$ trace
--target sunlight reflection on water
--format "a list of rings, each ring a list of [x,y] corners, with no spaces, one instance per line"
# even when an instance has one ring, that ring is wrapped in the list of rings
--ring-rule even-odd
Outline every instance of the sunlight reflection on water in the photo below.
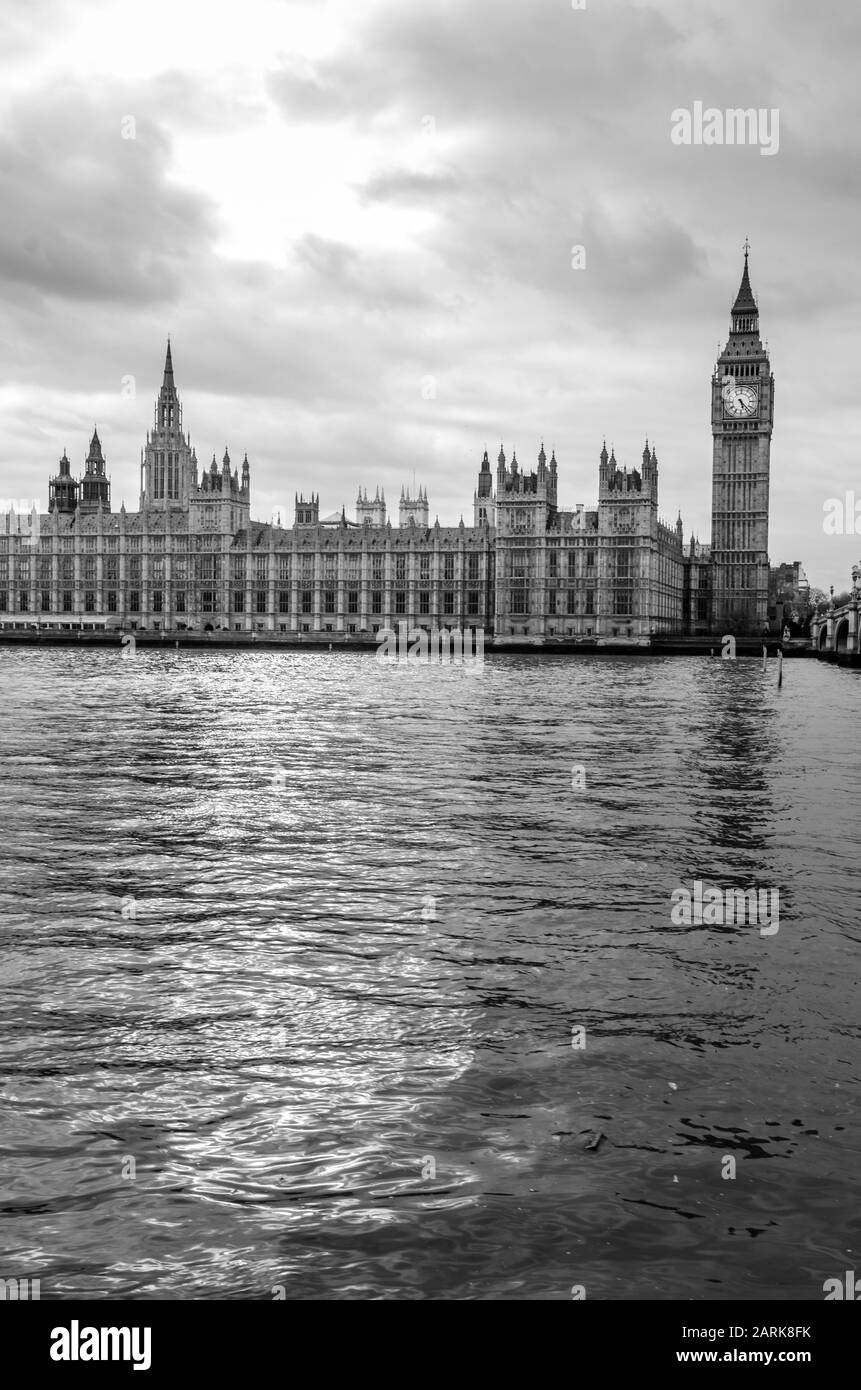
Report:
[[[132,663],[105,652],[0,650],[4,840],[1,1039],[6,1276],[41,1277],[43,1296],[269,1297],[279,1283],[291,1297],[567,1298],[575,1282],[597,1298],[817,1298],[854,1243],[859,1067],[856,992],[859,941],[857,823],[859,676],[808,662],[788,662],[784,690],[753,661],[489,658],[480,680],[454,670],[399,671],[352,653],[139,653]],[[697,878],[721,885],[779,887],[781,931],[767,942],[752,928],[671,927],[670,893]],[[725,1153],[739,1162],[735,1182],[720,1180]],[[586,790],[572,790],[571,764],[586,767]],[[572,1025],[586,1027],[587,1048],[571,1049]]]

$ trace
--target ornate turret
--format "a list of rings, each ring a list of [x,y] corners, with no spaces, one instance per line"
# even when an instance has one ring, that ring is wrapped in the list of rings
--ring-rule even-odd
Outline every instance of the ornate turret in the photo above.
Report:
[[[488,452],[485,448],[482,458],[478,478],[478,484],[474,496],[474,526],[495,525],[495,513],[493,497],[493,480]]]
[[[480,497],[490,497],[492,494],[492,476],[487,448],[485,449],[481,463],[478,482],[477,495]]]
[[[310,500],[306,501],[303,495],[295,494],[295,525],[314,524],[319,523],[319,495],[312,492]]]
[[[71,466],[65,450],[59,462],[59,473],[49,480],[49,512],[72,513],[77,509],[79,484],[71,475]]]
[[[81,482],[81,495],[79,505],[81,511],[96,511],[100,506],[106,510],[110,511],[110,483],[105,471],[105,461],[95,425],[85,464],[85,472]]]
[[[155,402],[153,426],[147,438],[142,469],[142,485],[141,508],[163,508],[187,506],[192,493],[196,488],[196,459],[192,454],[189,441],[182,433],[182,410],[175,383],[170,342],[168,339],[161,387]]]
[[[501,443],[497,461],[497,495],[504,486],[506,474],[506,457]]]
[[[409,489],[402,489],[399,507],[399,526],[403,527],[413,523],[417,525],[427,527],[429,519],[429,512],[427,496],[420,486],[417,499],[411,499]]]
[[[381,526],[386,524],[386,506],[383,492],[382,497],[379,486],[376,489],[374,499],[369,500],[367,490],[359,489],[356,507],[356,519],[358,524],[367,524],[375,526]]]

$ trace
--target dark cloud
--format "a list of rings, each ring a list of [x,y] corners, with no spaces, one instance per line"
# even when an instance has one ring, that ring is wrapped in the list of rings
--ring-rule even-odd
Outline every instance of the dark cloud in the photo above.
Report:
[[[53,97],[43,94],[15,104],[0,137],[0,203],[5,211],[0,226],[0,285],[10,287],[18,297],[27,291],[42,302],[56,298],[99,305],[101,313],[109,313],[111,304],[133,306],[174,300],[196,252],[211,233],[212,210],[202,198],[165,182],[170,144],[155,124],[128,115],[118,92],[111,101],[103,91],[96,99],[81,90]]]

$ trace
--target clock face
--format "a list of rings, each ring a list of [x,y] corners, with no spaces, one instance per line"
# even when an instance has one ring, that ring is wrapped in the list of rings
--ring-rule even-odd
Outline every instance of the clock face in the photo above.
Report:
[[[756,413],[758,396],[757,387],[739,384],[731,380],[724,385],[722,394],[725,409],[727,414],[736,417],[750,417]]]

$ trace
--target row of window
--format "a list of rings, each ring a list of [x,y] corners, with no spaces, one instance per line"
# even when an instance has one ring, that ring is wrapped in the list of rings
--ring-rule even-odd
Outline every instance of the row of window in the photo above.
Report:
[[[580,611],[587,616],[595,616],[595,591],[586,590],[582,610],[578,610],[578,601],[577,590],[568,590],[564,612],[569,616],[576,615]],[[611,610],[614,615],[623,616],[633,614],[635,610],[633,589],[619,589],[614,591],[611,597]],[[523,616],[531,612],[528,595],[525,591],[512,593],[510,611],[512,615]],[[551,590],[547,596],[547,616],[558,616],[561,612],[561,607],[557,602],[557,594]]]
[[[232,579],[244,579],[250,570],[253,578],[262,582],[269,578],[269,552],[255,554],[230,554],[230,574]],[[25,562],[36,559],[42,576],[53,561],[51,539],[43,536],[36,547],[24,544],[18,550],[19,560]],[[515,547],[503,552],[514,575],[527,574],[538,558],[534,548]],[[466,581],[478,582],[486,573],[487,558],[475,553],[465,554],[462,576]],[[196,537],[196,549],[213,552],[197,556],[195,564],[219,569],[222,557],[218,550],[206,542],[212,538]],[[84,537],[82,568],[85,577],[95,578],[97,554],[95,537]],[[141,558],[140,537],[127,538],[127,570],[132,578],[140,574]],[[116,577],[119,557],[116,537],[107,537],[103,561],[106,577]],[[298,555],[295,578],[313,579],[317,571],[317,553]],[[456,554],[443,553],[439,578],[444,582],[462,578]],[[150,537],[150,569],[155,574],[164,570],[163,537]],[[391,575],[394,581],[406,582],[410,575],[407,553],[397,553],[392,556]],[[319,569],[322,577],[337,580],[340,552],[322,554]],[[61,576],[70,575],[74,554],[74,542],[66,537],[59,546]],[[280,582],[289,581],[293,575],[293,555],[276,553],[276,576]],[[421,551],[411,575],[421,581],[432,578],[431,555]],[[385,574],[385,553],[374,553],[369,556],[368,577],[381,582]],[[188,549],[186,537],[184,546],[175,550],[172,563],[175,576],[196,557]],[[345,578],[359,579],[361,571],[361,554],[343,555]],[[568,577],[575,577],[581,551],[575,547],[561,552]],[[547,549],[547,572],[550,577],[556,577],[563,567],[558,548]],[[596,550],[586,550],[584,562],[586,571],[595,570]],[[617,565],[629,563],[628,549],[617,549],[614,553]],[[0,556],[7,555],[9,537],[0,537]],[[739,474],[730,474],[727,481],[735,482]]]
[[[221,581],[222,574],[218,556],[201,556],[190,570],[185,557],[177,557],[173,563],[171,576],[174,581],[187,581],[191,572],[198,581]],[[24,556],[17,561],[16,571],[19,581],[28,582],[33,578],[40,584],[52,583],[52,560],[39,558],[34,562]],[[626,552],[616,552],[615,577],[624,580],[632,577],[636,566],[636,560]],[[79,575],[83,582],[97,582],[96,557],[83,557]],[[105,583],[118,582],[120,577],[117,557],[105,557],[102,577]],[[65,557],[58,560],[57,573],[59,582],[69,582],[75,579],[73,560]],[[517,563],[511,567],[512,582],[528,582],[535,575],[529,564]],[[133,581],[143,578],[140,558],[131,557],[127,560],[125,579]],[[155,583],[166,579],[164,559],[152,559],[149,570],[149,579]],[[573,562],[568,564],[567,579],[594,579],[594,566],[588,566],[584,575],[578,576]],[[0,559],[0,581],[16,578],[8,560]],[[235,583],[248,583],[243,567],[231,566],[231,580]],[[258,583],[269,583],[268,568],[258,565],[253,579]],[[276,582],[290,583],[289,567],[282,566]],[[560,578],[557,566],[551,565],[548,577],[552,583]],[[343,582],[358,589],[361,581],[356,577],[348,577]],[[430,586],[437,581],[421,576],[416,583]],[[338,582],[337,575],[325,575],[321,582]],[[373,575],[371,582],[384,583],[383,574]],[[300,582],[313,583],[314,577],[312,573],[304,576]],[[404,576],[395,574],[394,582],[408,583]],[[459,582],[449,575],[448,582]]]
[[[742,377],[758,377],[760,374],[760,362],[748,362],[734,361],[729,365],[725,366],[725,378],[731,376],[736,380]]]
[[[219,596],[216,591],[201,591],[201,609],[205,612],[219,611]],[[445,616],[457,614],[456,593],[445,590],[442,594],[441,611]],[[466,594],[466,613],[477,616],[481,611],[479,592],[471,591]],[[260,614],[267,613],[267,590],[257,590],[252,597],[253,610]],[[299,594],[299,611],[306,615],[313,612],[313,591],[305,590]],[[397,615],[407,615],[407,592],[395,590],[393,611]],[[327,614],[337,613],[336,591],[323,592],[322,611]],[[115,614],[118,610],[118,594],[116,590],[107,590],[105,594],[105,611]],[[86,590],[84,594],[84,612],[98,612],[96,591]],[[186,613],[186,591],[173,591],[173,606],[176,613]],[[277,606],[280,613],[290,613],[290,591],[282,590],[277,594]],[[164,612],[164,591],[154,590],[151,595],[151,608],[154,613]],[[417,612],[427,615],[431,613],[431,592],[420,592]],[[383,613],[383,591],[371,591],[371,612],[378,615]],[[141,612],[141,591],[131,590],[128,597],[128,610],[133,613]],[[73,612],[73,590],[63,590],[60,595],[60,606],[63,612]],[[40,590],[39,595],[40,612],[52,612],[51,590]],[[359,592],[354,590],[347,593],[347,613],[359,613]],[[233,612],[245,612],[245,592],[237,589],[233,595]],[[22,591],[18,596],[18,612],[29,612],[29,591]],[[9,593],[0,589],[0,611],[9,611]]]
[[[531,611],[529,592],[525,590],[513,590],[511,594],[510,612],[515,615],[525,615]],[[578,590],[570,589],[566,593],[565,610],[568,615],[575,615],[578,611]],[[547,594],[547,614],[554,616],[561,611],[556,590],[550,590]],[[585,590],[583,612],[587,615],[595,614],[595,590]]]
[[[19,579],[29,580],[34,574],[37,581],[43,583],[52,581],[52,559],[39,557],[36,561],[24,554],[17,559],[17,572]],[[218,577],[219,567],[217,563],[218,557],[201,557],[195,566],[200,577]],[[103,577],[106,582],[119,581],[119,559],[115,556],[106,556],[103,561]],[[97,581],[97,564],[95,556],[84,556],[81,562],[80,573],[83,581]],[[74,580],[74,559],[65,556],[58,559],[57,566],[59,582]],[[140,557],[129,557],[126,562],[126,578],[134,580],[142,578],[142,562]],[[173,561],[173,578],[188,579],[189,569],[186,558],[181,556]],[[163,558],[154,558],[150,565],[150,578],[156,580],[165,578],[165,562]],[[0,580],[10,578],[9,560],[0,559]]]
[[[534,574],[537,561],[536,551],[516,549],[509,552],[510,573],[513,578],[524,578]],[[636,568],[636,553],[634,547],[613,549],[610,557],[615,569],[615,574],[620,578],[627,578]],[[550,579],[557,579],[560,574],[559,551],[555,549],[547,549],[547,574]],[[578,563],[580,552],[575,549],[565,551],[567,578],[578,578]],[[585,576],[587,580],[596,567],[596,551],[585,551]],[[500,559],[500,570],[504,570],[504,561]]]
[[[119,549],[119,537],[115,535],[103,536],[101,548],[98,544],[99,537],[95,535],[88,535],[79,538],[78,550],[88,554],[97,552],[100,548],[109,553],[117,553]],[[55,547],[53,535],[43,533],[38,540],[38,550],[43,553],[50,553],[57,548],[59,554],[74,554],[76,549],[74,536],[59,537]],[[141,551],[141,536],[126,536],[124,550],[137,553]],[[164,536],[160,535],[149,536],[149,549],[155,552],[164,550]],[[0,553],[6,553],[10,539],[14,540],[17,537],[0,536]],[[183,550],[188,548],[188,535],[181,538]],[[27,549],[35,549],[37,544],[25,540]]]
[[[230,555],[230,573],[232,579],[245,579],[249,569],[256,580],[265,582],[269,576],[269,552],[249,557],[245,554]],[[18,553],[20,564],[26,565],[35,559],[41,577],[49,578],[52,561],[51,547],[40,543],[38,552],[34,553],[36,547],[22,546]],[[478,582],[483,574],[479,555],[467,555],[464,577],[467,581]],[[315,578],[315,554],[298,556],[297,577],[311,579]],[[323,578],[338,579],[338,554],[324,555],[320,568]],[[406,555],[400,554],[394,556],[392,576],[395,581],[407,582],[409,574]],[[71,577],[74,560],[72,548],[62,547],[58,561],[61,577]],[[97,555],[88,548],[80,560],[84,577],[96,578]],[[444,582],[459,579],[453,554],[445,554],[440,577]],[[276,575],[281,582],[291,580],[292,556],[278,555]],[[103,558],[105,577],[117,578],[119,558],[114,547]],[[382,581],[384,577],[384,554],[370,556],[369,574],[371,579]],[[347,578],[359,579],[361,555],[345,556],[344,572]],[[418,580],[431,581],[430,555],[421,554],[415,572]],[[127,558],[126,567],[130,577],[140,576],[141,555],[136,551]],[[221,554],[213,553],[196,557],[197,565],[220,569]],[[190,560],[195,557],[177,552],[172,561],[174,574],[187,569]],[[161,554],[153,553],[149,567],[154,576],[164,572],[165,560]],[[0,557],[9,552],[0,544]],[[8,562],[0,558],[0,566]]]
[[[17,572],[20,578],[30,578],[35,564],[35,576],[41,582],[51,582],[53,561],[50,557],[34,558],[25,554],[17,558]],[[196,558],[192,567],[198,578],[221,579],[221,557],[217,555],[203,555]],[[97,580],[97,557],[87,555],[80,561],[80,573],[83,580]],[[185,580],[190,573],[189,556],[176,556],[172,563],[172,578]],[[103,578],[107,581],[119,579],[119,557],[107,555],[103,560]],[[63,555],[56,563],[60,581],[74,579],[74,559]],[[232,557],[230,575],[234,582],[246,582],[245,557]],[[142,557],[131,556],[126,559],[126,579],[142,578]],[[148,573],[152,580],[164,579],[166,573],[164,557],[152,557]],[[259,583],[269,582],[268,557],[259,557],[254,567],[254,579]],[[277,580],[283,583],[292,580],[289,559],[280,563]],[[0,580],[10,577],[9,559],[0,558]],[[315,579],[313,564],[303,567],[300,572],[301,579],[311,581]],[[337,570],[326,567],[322,579],[338,582]],[[407,582],[407,576],[400,566],[395,567],[394,582]],[[370,579],[384,582],[382,566],[375,566]],[[361,581],[357,571],[348,571],[345,581],[357,584]],[[429,572],[421,568],[418,583],[432,583]],[[454,572],[449,573],[445,568],[442,581],[455,582]],[[479,582],[477,573],[466,577],[474,583]]]
[[[74,610],[72,590],[62,590],[59,596],[59,607],[61,611],[70,613]],[[91,614],[100,610],[95,591],[84,591],[84,611]],[[53,611],[51,591],[42,589],[39,593],[39,611],[44,613]],[[105,595],[105,612],[118,613],[118,592],[110,589]],[[129,612],[136,613],[141,611],[140,591],[129,591]],[[174,612],[179,613],[186,613],[186,592],[176,592],[174,596]],[[29,595],[25,590],[18,595],[18,612],[30,612]],[[163,612],[163,593],[156,590],[152,596],[152,611],[158,613]],[[8,592],[0,589],[0,612],[11,611]]]
[[[732,566],[718,566],[714,576],[715,589],[728,588],[735,592],[743,590],[753,590],[764,587],[763,583],[758,583],[758,569],[754,566],[749,567],[730,565]]]
[[[578,594],[582,592],[579,587],[546,590],[548,611],[555,614],[558,605],[565,604],[569,613],[574,612]],[[510,587],[512,604],[528,603],[529,585],[524,581],[514,581]],[[412,597],[417,603],[417,611],[424,613],[431,612],[432,589],[414,590]],[[392,597],[394,613],[407,613],[409,605],[410,590],[393,590]],[[320,592],[323,611],[335,613],[338,609],[338,590],[325,589]],[[457,607],[459,590],[442,590],[440,597],[443,612],[454,613]],[[309,585],[299,590],[298,601],[303,612],[313,611],[314,588]],[[347,612],[358,612],[360,607],[360,590],[357,585],[346,588]],[[469,590],[465,595],[467,612],[479,612],[483,591]],[[618,595],[632,593],[633,585],[628,577],[610,586],[611,593]],[[384,590],[371,590],[370,595],[371,611],[383,612]],[[266,612],[268,589],[258,589],[252,598],[258,612]],[[246,592],[244,588],[233,588],[232,607],[238,612],[244,609]],[[280,611],[290,611],[290,590],[282,589],[277,592]],[[106,602],[116,604],[116,591],[108,588]],[[153,591],[153,602],[161,603],[161,588]],[[586,589],[586,604],[593,602],[594,590]],[[184,591],[173,588],[175,601],[183,598]],[[28,602],[28,592],[24,589],[19,597],[22,604]],[[85,590],[87,597],[95,604],[95,590]],[[49,596],[50,590],[42,588],[42,595]]]
[[[548,567],[548,574],[552,577],[557,575],[559,571],[559,551],[555,549],[548,549],[547,553]],[[573,549],[566,551],[568,577],[574,577],[576,570],[576,563],[579,552]],[[585,565],[588,570],[594,568],[596,555],[595,551],[587,551],[585,557]]]

